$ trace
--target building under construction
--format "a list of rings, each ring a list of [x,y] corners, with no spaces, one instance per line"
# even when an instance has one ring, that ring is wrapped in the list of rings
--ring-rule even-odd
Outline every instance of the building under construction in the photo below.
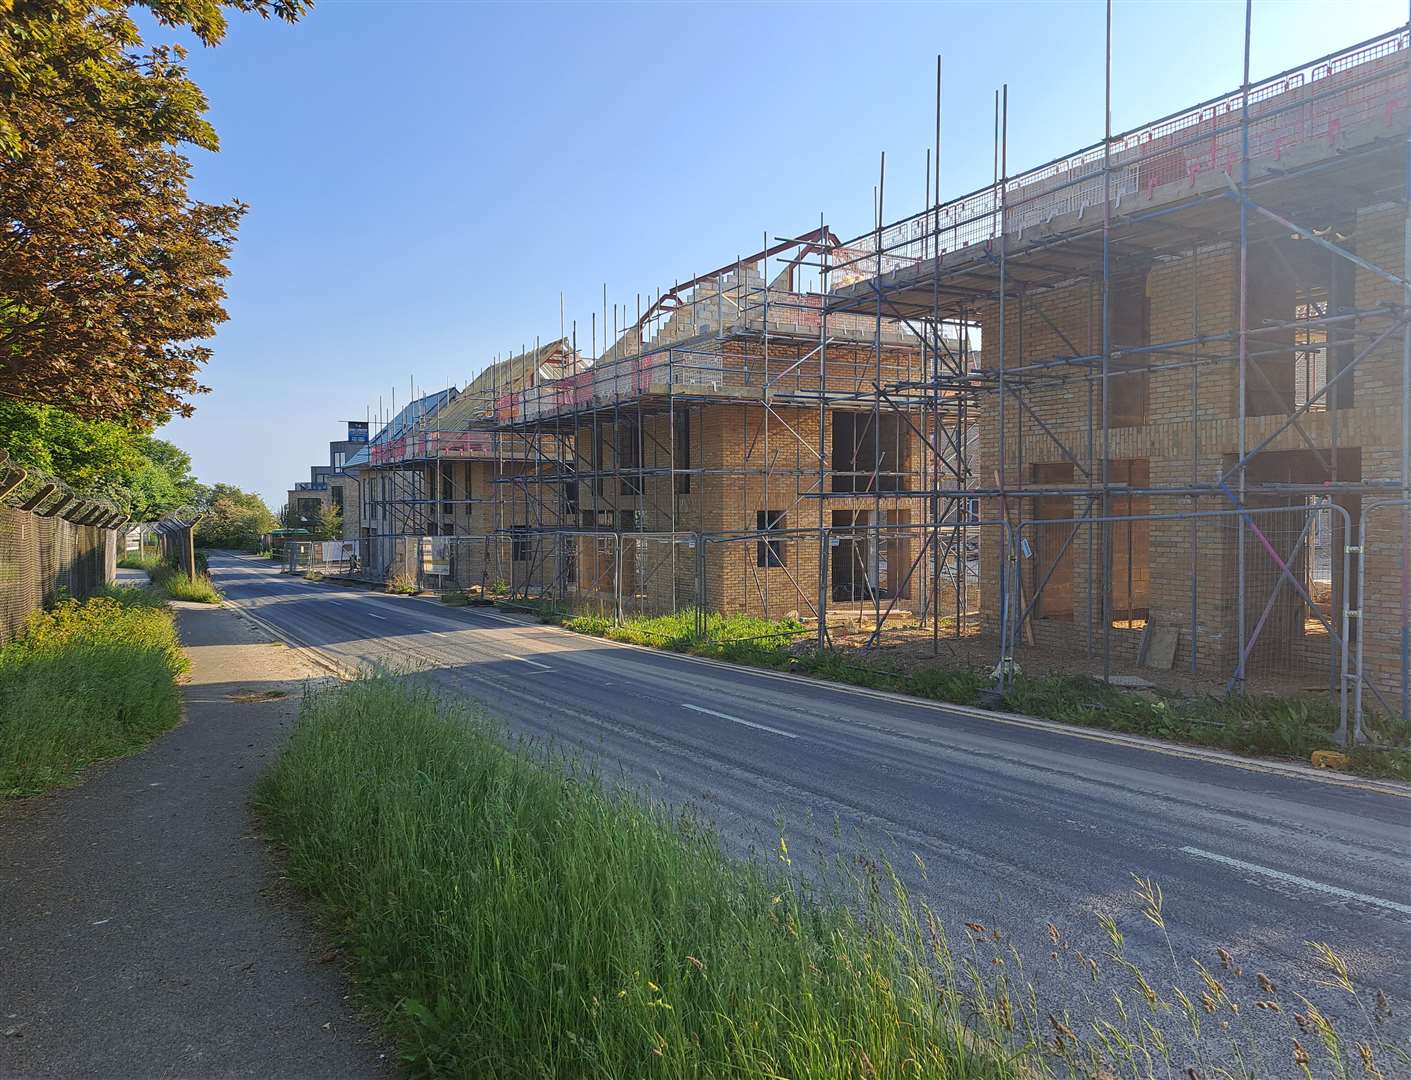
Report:
[[[1175,673],[1238,690],[1249,681],[1330,690],[1355,719],[1362,707],[1406,715],[1411,535],[1411,334],[1406,247],[1411,66],[1404,28],[1205,102],[1036,168],[1010,173],[1005,94],[996,95],[995,181],[956,200],[940,201],[938,180],[928,174],[929,206],[888,223],[882,178],[871,232],[843,242],[824,226],[669,289],[619,329],[599,357],[582,357],[569,337],[494,366],[461,396],[409,425],[417,454],[371,461],[370,478],[414,464],[422,486],[405,500],[418,535],[451,538],[419,549],[422,566],[463,585],[489,578],[560,602],[623,612],[692,608],[797,616],[815,626],[819,642],[860,631],[865,646],[919,637],[996,665],[1002,679],[1017,664],[1065,665],[1102,675]]]

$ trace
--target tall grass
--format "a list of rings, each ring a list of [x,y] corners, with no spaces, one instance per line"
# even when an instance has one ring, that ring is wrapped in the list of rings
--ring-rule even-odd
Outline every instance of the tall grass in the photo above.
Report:
[[[128,556],[117,562],[119,567],[145,570],[152,582],[167,598],[202,603],[218,603],[224,598],[208,576],[208,563],[204,552],[196,552],[196,573],[192,576],[187,574],[159,556]]]
[[[199,571],[191,576],[166,562],[160,561],[147,569],[152,582],[167,598],[202,603],[219,603],[224,598],[211,581],[208,575]]]
[[[272,832],[290,848],[290,876],[314,894],[346,941],[355,973],[397,1036],[415,1073],[479,1077],[918,1076],[946,1078],[1019,1076],[1002,1048],[963,1024],[961,1002],[937,976],[920,925],[892,928],[873,911],[814,904],[786,875],[727,858],[711,830],[605,789],[595,777],[508,749],[482,719],[443,705],[422,690],[383,678],[311,697],[284,756],[261,784],[257,804]]]
[[[1313,998],[1242,967],[1226,952],[1186,967],[1187,989],[1141,970],[1127,957],[1121,929],[1106,915],[1100,921],[1109,947],[1086,953],[1049,925],[1052,963],[1078,972],[1070,1002],[1042,1002],[1008,933],[968,922],[953,944],[935,913],[909,893],[886,864],[859,857],[830,886],[805,885],[784,838],[770,860],[739,861],[724,854],[717,835],[690,815],[639,801],[568,761],[508,745],[484,718],[440,701],[416,684],[384,676],[312,695],[282,758],[260,783],[256,804],[272,834],[288,847],[290,876],[311,894],[340,940],[367,1002],[384,1017],[416,1076],[644,1078],[649,1077],[968,1078],[1283,1075],[1302,1053],[1317,1075],[1346,1075],[1369,1059],[1385,1070],[1411,1063],[1393,1043],[1383,998],[1366,1008],[1367,1032],[1358,1040],[1339,1032]],[[1313,954],[1333,994],[1360,999],[1339,957],[1322,945]],[[1242,1025],[1275,1025],[1276,1063],[1241,1044]],[[1166,933],[1159,887],[1138,879],[1140,913]]]
[[[112,589],[83,603],[69,599],[33,617],[23,635],[0,649],[0,796],[30,795],[73,780],[80,769],[92,762],[137,750],[179,720],[180,708],[175,678],[187,668],[171,615],[158,598],[142,589]]]
[[[224,596],[215,587],[208,576],[201,574],[191,576],[179,571],[167,577],[161,583],[160,588],[171,599],[210,604],[220,603]]]

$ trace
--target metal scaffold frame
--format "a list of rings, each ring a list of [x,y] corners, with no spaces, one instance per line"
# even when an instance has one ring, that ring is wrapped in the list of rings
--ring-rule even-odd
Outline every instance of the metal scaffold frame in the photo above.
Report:
[[[749,608],[772,616],[796,611],[827,647],[836,606],[866,629],[865,648],[880,644],[903,595],[938,654],[943,639],[977,634],[990,618],[1000,682],[1031,647],[1059,561],[1082,551],[1086,626],[1067,635],[1104,679],[1127,661],[1125,641],[1151,618],[1137,609],[1136,538],[1189,525],[1188,672],[1194,677],[1218,646],[1232,659],[1227,689],[1242,692],[1275,605],[1292,603],[1327,639],[1328,687],[1355,721],[1366,689],[1387,714],[1411,713],[1407,666],[1411,637],[1411,245],[1399,241],[1401,266],[1381,266],[1330,208],[1394,205],[1409,236],[1411,69],[1407,26],[1255,83],[1249,73],[1252,10],[1246,6],[1243,77],[1238,90],[1122,134],[1112,133],[1111,5],[1106,23],[1104,136],[1099,143],[1035,169],[1010,174],[1007,86],[994,94],[994,182],[959,198],[941,201],[941,65],[937,60],[935,129],[921,211],[887,223],[884,155],[868,232],[844,242],[823,222],[805,235],[765,237],[757,252],[627,306],[607,304],[590,318],[590,351],[580,354],[576,322],[551,345],[522,349],[477,379],[453,429],[432,412],[409,425],[418,448],[370,467],[401,478],[396,513],[403,529],[426,525],[417,508],[446,502],[488,510],[466,534],[484,538],[512,591],[567,603],[572,593],[602,592],[618,618],[624,613],[629,545],[663,544],[664,606],[704,610],[739,601],[706,582],[707,551],[742,564]],[[1363,676],[1365,538],[1355,509],[1364,499],[1399,511],[1401,684],[1395,693]],[[1379,363],[1399,344],[1399,430],[1395,475],[1365,478],[1366,434],[1346,435],[1354,373]],[[1115,455],[1149,419],[1152,379],[1189,387],[1189,415],[1160,421],[1188,427],[1189,462],[1156,478]],[[1147,336],[1124,338],[1130,277],[1162,267],[1188,284],[1187,325]],[[1259,318],[1259,271],[1292,238],[1331,266],[1329,282],[1288,267],[1299,307],[1282,318]],[[1299,572],[1320,529],[1333,536],[1339,610],[1315,602]],[[1225,639],[1207,628],[1206,604],[1225,587],[1202,562],[1210,529],[1233,538]],[[421,489],[445,460],[484,460],[494,485],[445,500]],[[743,453],[705,458],[700,437],[725,409],[740,419]],[[1322,471],[1314,478],[1271,479],[1268,466],[1292,439]],[[1228,318],[1204,310],[1208,274],[1234,268]],[[838,544],[866,563],[857,595],[832,578]],[[883,551],[904,552],[905,580],[887,596],[876,569]],[[817,551],[817,581],[800,579],[775,548]],[[1298,386],[1284,394],[1269,372],[1294,356]],[[1235,387],[1225,414],[1208,406],[1222,380]],[[1084,310],[1081,331],[1050,306],[1061,300]],[[1201,444],[1218,426],[1234,435],[1230,451]],[[472,455],[448,436],[482,432],[485,444]],[[1036,325],[1061,346],[1047,351],[1024,340]],[[852,431],[851,452],[838,453],[839,427]],[[1299,519],[1271,540],[1271,520]],[[711,506],[699,493],[711,485],[724,494]],[[1072,512],[1039,514],[1046,498]],[[978,611],[976,593],[993,597],[993,611]],[[1314,413],[1330,435],[1310,433]]]
[[[1342,515],[1343,560],[1367,544],[1339,500],[1407,495],[1411,456],[1407,433],[1411,406],[1411,334],[1408,245],[1401,243],[1403,265],[1392,269],[1360,256],[1324,221],[1299,221],[1313,183],[1325,201],[1337,189],[1353,209],[1390,196],[1406,218],[1411,169],[1407,156],[1408,32],[1405,27],[1254,84],[1248,66],[1253,9],[1246,8],[1243,80],[1238,91],[1119,136],[1111,132],[1111,5],[1106,26],[1105,135],[1100,144],[1016,176],[1008,171],[1008,87],[995,94],[995,179],[990,186],[942,205],[934,187],[926,209],[871,233],[872,250],[838,269],[851,280],[831,297],[826,313],[864,311],[935,324],[987,304],[991,334],[983,343],[985,379],[969,380],[975,407],[994,423],[996,463],[987,461],[981,483],[938,490],[940,499],[980,496],[995,501],[1007,522],[1018,507],[1019,523],[1004,535],[998,575],[1003,669],[1029,639],[1036,598],[1025,596],[1019,562],[1028,556],[1023,507],[1047,496],[1069,499],[1081,512],[1046,524],[1071,526],[1064,550],[1081,529],[1099,526],[1102,543],[1087,550],[1103,569],[1087,574],[1089,613],[1086,649],[1109,678],[1113,668],[1113,525],[1159,521],[1190,521],[1191,672],[1195,673],[1202,568],[1193,535],[1204,518],[1227,515],[1237,521],[1237,566],[1234,587],[1236,660],[1229,690],[1244,689],[1248,661],[1279,591],[1287,586],[1323,625],[1334,648],[1331,687],[1342,699],[1368,688],[1388,713],[1408,716],[1408,585],[1411,536],[1403,501],[1400,545],[1400,701],[1393,701],[1362,675],[1360,605],[1346,584],[1366,582],[1345,572],[1340,628],[1322,614],[1261,529],[1255,508],[1261,499],[1307,497],[1311,510],[1292,550],[1300,552],[1316,508]],[[1188,422],[1195,445],[1189,482],[1139,485],[1112,475],[1115,389],[1122,380],[1187,370],[1192,384]],[[1292,236],[1356,272],[1395,287],[1397,295],[1371,304],[1329,304],[1289,319],[1250,321],[1250,251]],[[1333,399],[1348,390],[1355,369],[1400,338],[1398,476],[1377,481],[1338,474],[1341,408]],[[1188,337],[1133,345],[1114,340],[1115,281],[1126,264],[1182,258],[1190,269],[1194,327]],[[1201,373],[1233,365],[1237,374],[1237,454],[1216,478],[1202,477],[1199,458]],[[1201,327],[1198,272],[1203,254],[1232,250],[1237,264],[1237,325],[1212,334]],[[1269,380],[1262,362],[1290,354],[1284,338],[1293,337],[1303,379],[1273,430],[1254,435],[1249,402]],[[1258,478],[1260,457],[1289,430],[1327,467],[1328,477],[1302,487]],[[1045,296],[1085,285],[1100,305],[1100,322],[1084,347],[1074,343],[1041,307]],[[1033,398],[1055,387],[1086,388],[1086,421],[1076,445],[1053,432]],[[1025,422],[1041,432],[1073,467],[1076,482],[1050,487],[1025,477]],[[1034,357],[1023,345],[1026,305],[1065,342],[1064,354]],[[1248,567],[1251,550],[1264,550],[1280,571],[1267,602],[1253,596]],[[1321,447],[1300,422],[1315,409],[1330,415],[1331,443]],[[1188,501],[1183,514],[1132,514],[1133,500]],[[1383,131],[1357,145],[1343,138],[1344,130],[1380,122]],[[1334,154],[1298,153],[1311,140],[1325,140]],[[1348,664],[1348,637],[1356,638],[1358,660]],[[1257,598],[1264,608],[1255,620],[1246,612]],[[1203,509],[1213,499],[1227,509]]]

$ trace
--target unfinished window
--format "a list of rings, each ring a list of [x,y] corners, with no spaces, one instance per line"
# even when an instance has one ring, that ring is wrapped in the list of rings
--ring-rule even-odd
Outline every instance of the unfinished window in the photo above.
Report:
[[[675,489],[678,494],[689,494],[691,490],[691,477],[689,471],[691,467],[691,427],[689,410],[681,410],[673,416],[674,430],[674,469],[679,471],[675,481]]]
[[[1136,521],[1118,521],[1109,525],[1109,598],[1112,626],[1121,629],[1143,629],[1149,613],[1150,577],[1150,520]],[[1131,459],[1109,461],[1109,480],[1114,489],[1125,487],[1129,490],[1113,490],[1107,502],[1111,516],[1126,517],[1146,515],[1151,512],[1150,496],[1131,490],[1150,487],[1149,459]]]
[[[1114,280],[1109,293],[1111,346],[1116,355],[1109,366],[1108,385],[1109,424],[1113,427],[1139,426],[1147,423],[1149,388],[1148,356],[1144,351],[1123,355],[1127,350],[1143,349],[1150,345],[1150,300],[1147,289],[1148,273],[1143,272]]]
[[[783,539],[760,539],[757,543],[757,566],[761,568],[785,567],[784,544]],[[756,529],[761,532],[780,530],[785,528],[783,511],[763,510],[757,512]]]
[[[1073,548],[1076,526],[1068,522],[1074,516],[1072,495],[1050,494],[1033,498],[1033,551],[1030,559],[1029,594],[1036,617],[1070,621],[1074,618],[1073,585]],[[1032,471],[1034,483],[1041,487],[1068,486],[1074,482],[1074,466],[1070,463],[1034,464]]]
[[[332,505],[341,513],[344,507],[344,488],[340,485],[335,485],[330,487],[330,494]]]
[[[904,419],[894,412],[866,412],[834,411],[832,415],[832,451],[830,466],[832,473],[832,490],[836,492],[904,491],[910,466],[910,442]]]
[[[636,590],[637,553],[639,542],[636,538],[624,536],[621,543],[622,560],[619,577],[623,594],[634,594]],[[642,515],[636,510],[618,511],[618,527],[620,532],[626,533],[641,531],[643,526]]]
[[[1356,595],[1356,561],[1350,565],[1350,580],[1344,580],[1341,554],[1346,537],[1342,536],[1342,515],[1325,509],[1324,497],[1266,491],[1251,491],[1244,501],[1257,512],[1252,516],[1257,538],[1249,527],[1245,532],[1245,617],[1248,673],[1296,672],[1304,676],[1312,666],[1330,662],[1328,629],[1335,627],[1344,594]],[[1249,462],[1248,477],[1252,485],[1320,485],[1331,480],[1333,461],[1327,451],[1303,449],[1260,453]],[[1341,482],[1362,480],[1361,448],[1340,447],[1336,456],[1336,476]],[[1230,596],[1238,596],[1239,560],[1238,533],[1231,529],[1225,542],[1225,586]],[[1357,520],[1361,496],[1345,495],[1333,499]],[[1234,467],[1235,455],[1225,455],[1226,468]]]
[[[595,426],[592,441],[592,456],[591,467],[594,474],[593,489],[597,498],[602,499],[605,494],[605,477],[604,477],[606,457],[605,447],[607,432],[601,428]]]
[[[909,531],[895,526],[910,525],[910,510],[882,511],[884,525],[893,527],[882,532],[879,548],[880,560],[876,577],[882,586],[882,599],[910,599],[913,569]]]
[[[439,467],[442,505],[443,514],[448,516],[454,514],[454,498],[453,463],[448,461],[442,461]]]
[[[1315,284],[1298,286],[1294,311],[1294,389],[1293,405],[1298,408],[1306,407],[1311,412],[1325,412],[1329,406],[1328,394],[1324,389],[1327,384],[1330,346],[1327,320],[1330,310],[1328,289]]]
[[[521,527],[512,532],[511,553],[512,561],[519,562],[527,562],[530,557],[530,541],[526,532]]]
[[[1250,248],[1247,282],[1246,411],[1249,416],[1280,415],[1307,406],[1311,412],[1353,405],[1352,376],[1344,377],[1327,390],[1328,378],[1337,376],[1352,360],[1351,323],[1336,321],[1339,313],[1351,305],[1355,283],[1351,262],[1305,241],[1285,238]]]
[[[909,525],[910,511],[883,511],[876,521],[880,527],[873,528],[874,512],[862,510],[846,510],[833,512],[830,540],[830,595],[834,601],[843,602],[910,598],[912,567],[910,538],[903,530],[887,526]]]
[[[616,449],[618,466],[621,473],[620,495],[637,495],[641,493],[642,444],[640,427],[635,423],[622,423],[617,428],[617,444]]]

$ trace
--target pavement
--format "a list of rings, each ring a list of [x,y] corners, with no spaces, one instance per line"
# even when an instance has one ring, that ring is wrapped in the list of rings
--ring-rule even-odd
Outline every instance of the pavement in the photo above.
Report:
[[[145,570],[133,568],[117,567],[115,573],[114,584],[123,587],[146,587],[150,582],[150,577]]]
[[[1092,956],[1109,948],[1096,916],[1110,913],[1125,932],[1127,955],[1149,973],[1198,990],[1194,959],[1220,973],[1246,1004],[1230,1031],[1207,1025],[1222,1040],[1246,1031],[1276,1076],[1289,1070],[1290,989],[1309,989],[1317,975],[1306,942],[1325,941],[1339,951],[1370,998],[1381,989],[1391,999],[1397,1038],[1411,1031],[1411,787],[1171,747],[1083,729],[1015,720],[607,642],[484,608],[458,608],[283,575],[268,561],[216,555],[210,571],[230,603],[328,662],[349,669],[372,664],[419,670],[441,687],[485,703],[514,734],[546,738],[639,789],[706,813],[736,851],[776,852],[782,832],[797,863],[864,851],[889,855],[914,893],[932,903],[956,933],[964,920],[1004,928],[1042,994],[1081,1013],[1087,1000],[1111,1000],[1064,960],[1051,962],[1048,922]],[[1162,887],[1170,940],[1140,916],[1132,875],[1152,878]],[[1313,999],[1354,1034],[1369,1022],[1346,997],[1312,987]],[[1275,980],[1289,1007],[1282,1015],[1253,1008],[1258,972]],[[1229,950],[1243,974],[1222,970],[1217,949]]]
[[[349,987],[301,904],[280,877],[277,855],[260,837],[247,804],[258,775],[275,757],[294,720],[304,686],[326,673],[228,608],[176,603],[181,635],[193,664],[184,692],[186,720],[142,753],[92,768],[78,787],[31,799],[0,803],[0,1078],[279,1077],[377,1078],[391,1074],[384,1052],[348,1001]],[[231,695],[264,695],[268,700],[234,700]]]

